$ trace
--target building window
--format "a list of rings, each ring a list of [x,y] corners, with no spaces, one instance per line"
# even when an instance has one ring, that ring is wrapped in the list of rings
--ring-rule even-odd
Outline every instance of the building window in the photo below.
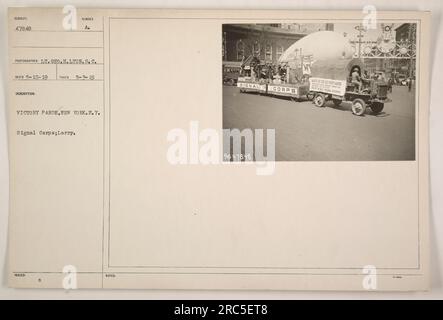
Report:
[[[256,41],[253,45],[253,55],[257,57],[260,57],[260,43],[259,43]]]
[[[237,60],[240,61],[244,58],[244,42],[243,44],[242,40],[238,40],[236,45],[237,55]]]
[[[282,46],[277,46],[276,51],[276,56],[277,60],[280,58],[283,53],[283,51],[284,51]]]
[[[273,45],[267,44],[265,48],[265,60],[268,61],[272,61],[272,46]]]

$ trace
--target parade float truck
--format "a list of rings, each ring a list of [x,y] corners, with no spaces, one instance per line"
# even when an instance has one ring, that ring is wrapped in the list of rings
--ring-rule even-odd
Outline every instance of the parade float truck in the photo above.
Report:
[[[311,66],[311,76],[309,80],[309,88],[310,94],[313,98],[313,103],[318,107],[324,107],[327,101],[332,101],[337,107],[343,102],[347,102],[351,103],[352,113],[359,116],[363,115],[369,106],[373,114],[379,114],[383,109],[385,103],[390,101],[387,99],[388,85],[384,80],[376,80],[363,77],[363,62],[359,59],[337,59],[331,60],[315,61]],[[351,74],[354,71],[358,72],[360,85],[354,81],[353,83]]]
[[[342,34],[331,31],[318,31],[304,37],[292,44],[279,58],[276,65],[268,65],[252,55],[242,61],[240,75],[237,82],[240,92],[253,92],[275,96],[289,97],[296,101],[305,97],[313,102],[317,107],[324,107],[329,100],[338,106],[343,102],[350,102],[353,114],[362,116],[369,107],[373,114],[379,114],[383,109],[385,103],[389,101],[387,97],[388,85],[385,80],[375,80],[364,76],[363,62],[359,59],[354,58],[354,51],[348,40]],[[355,68],[358,73],[358,81],[352,81],[352,73]]]
[[[257,58],[250,56],[242,63],[240,75],[237,82],[237,86],[240,90],[240,92],[254,92],[274,96],[288,97],[295,101],[297,101],[307,95],[309,91],[309,84],[306,77],[302,79],[301,75],[297,76],[294,68],[292,68],[288,65],[280,65],[276,66],[260,62]]]

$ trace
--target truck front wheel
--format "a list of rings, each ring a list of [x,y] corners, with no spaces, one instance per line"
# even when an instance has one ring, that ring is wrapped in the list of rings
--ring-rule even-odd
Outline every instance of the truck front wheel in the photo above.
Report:
[[[364,100],[357,98],[352,101],[352,112],[354,115],[361,116],[365,113],[366,108],[366,104],[364,101]]]

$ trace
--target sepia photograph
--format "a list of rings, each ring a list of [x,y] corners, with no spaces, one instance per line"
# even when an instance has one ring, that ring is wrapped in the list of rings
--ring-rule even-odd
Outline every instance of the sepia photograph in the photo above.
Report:
[[[270,24],[223,24],[223,129],[244,132],[258,130],[275,130],[275,142],[265,145],[263,149],[275,148],[275,161],[415,161],[416,89],[417,23],[391,23],[393,22],[359,23],[292,23]],[[234,138],[225,135],[224,148],[224,161],[258,160],[250,151],[245,133],[241,137],[241,155],[233,149]]]

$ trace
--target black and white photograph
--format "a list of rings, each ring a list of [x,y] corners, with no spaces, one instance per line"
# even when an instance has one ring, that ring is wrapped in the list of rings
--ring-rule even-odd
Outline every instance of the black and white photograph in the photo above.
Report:
[[[382,21],[371,24],[356,22],[324,23],[236,24],[224,24],[222,29],[223,57],[223,130],[275,130],[275,161],[414,161],[416,154],[416,89],[419,85],[416,80],[417,34],[417,23]],[[246,153],[243,138],[241,155],[233,154],[232,146],[229,151],[225,140],[224,154],[231,160],[246,160],[256,158]]]

